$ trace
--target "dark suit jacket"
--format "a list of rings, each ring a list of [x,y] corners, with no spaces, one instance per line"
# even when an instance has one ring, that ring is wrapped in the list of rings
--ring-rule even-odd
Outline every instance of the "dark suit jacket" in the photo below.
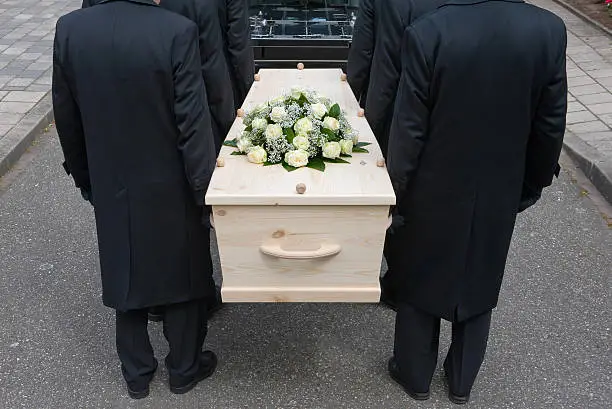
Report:
[[[52,95],[56,124],[67,167],[77,186],[91,189],[96,217],[104,302],[109,307],[125,310],[182,302],[207,296],[212,289],[209,284],[212,267],[209,251],[209,230],[201,224],[202,207],[216,159],[210,116],[201,72],[197,27],[186,18],[156,6],[152,0],[116,0],[69,13],[58,20],[54,46]]]
[[[406,32],[402,46],[402,73],[389,141],[388,168],[397,196],[400,212],[405,218],[405,226],[393,235],[396,261],[403,267],[396,272],[402,300],[436,316],[459,321],[492,309],[496,306],[516,217],[524,184],[537,192],[552,183],[563,141],[567,103],[566,56],[566,29],[561,19],[549,12],[518,0],[453,0],[414,23]]]

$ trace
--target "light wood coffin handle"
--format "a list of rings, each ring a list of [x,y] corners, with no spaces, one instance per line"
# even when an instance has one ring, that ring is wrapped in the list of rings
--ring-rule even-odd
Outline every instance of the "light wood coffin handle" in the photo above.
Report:
[[[268,245],[263,245],[260,247],[260,251],[265,254],[274,257],[284,259],[298,259],[305,260],[323,258],[337,255],[341,250],[341,246],[337,244],[322,244],[317,250],[283,250],[280,244],[272,244]]]

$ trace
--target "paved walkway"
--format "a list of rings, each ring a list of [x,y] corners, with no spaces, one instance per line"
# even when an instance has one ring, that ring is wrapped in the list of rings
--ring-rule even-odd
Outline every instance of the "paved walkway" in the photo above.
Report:
[[[52,69],[52,50],[55,24],[58,17],[79,6],[80,0],[43,1],[37,0],[3,0],[0,4],[0,138],[4,135],[26,115],[43,97],[50,90]]]
[[[49,92],[51,87],[52,65],[52,52],[55,24],[59,17],[80,6],[82,0],[1,0],[0,5],[0,176],[17,160],[32,140],[32,136],[48,122],[51,106]]]
[[[0,184],[0,398],[1,409],[169,409],[460,409],[448,401],[441,366],[450,341],[450,326],[445,322],[441,330],[440,358],[431,389],[432,399],[421,403],[414,402],[387,376],[386,362],[393,350],[394,312],[376,305],[338,304],[227,304],[212,320],[205,346],[219,354],[219,371],[188,394],[175,397],[169,392],[163,358],[168,351],[160,323],[150,325],[150,334],[160,368],[151,387],[151,397],[135,403],[127,397],[114,345],[114,318],[112,310],[102,305],[93,210],[59,166],[61,151],[54,129],[38,139],[20,172],[10,174],[11,186]],[[612,400],[610,303],[612,299],[609,262],[612,258],[612,230],[605,226],[600,213],[565,171],[535,207],[519,215],[498,308],[494,312],[487,357],[472,394],[471,409],[604,409]],[[214,241],[211,249],[218,274],[220,270]]]
[[[570,93],[567,120],[569,129],[587,143],[606,155],[612,162],[612,39],[600,30],[589,25],[566,9],[551,0],[531,0],[534,4],[552,11],[561,17],[565,21],[568,31],[568,57],[567,68]]]
[[[7,149],[8,139],[12,139],[12,145],[27,134],[45,115],[50,108],[48,92],[51,84],[53,30],[58,17],[80,6],[81,0],[2,0],[0,4],[0,162]],[[568,118],[568,130],[596,151],[612,167],[612,39],[600,30],[588,24],[552,0],[530,0],[535,4],[555,12],[565,20],[568,30],[568,71],[570,90],[570,100]]]

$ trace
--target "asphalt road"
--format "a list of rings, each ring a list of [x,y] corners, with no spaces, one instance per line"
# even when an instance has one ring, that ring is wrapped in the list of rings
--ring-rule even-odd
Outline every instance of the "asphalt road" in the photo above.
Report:
[[[273,304],[227,305],[211,322],[206,346],[217,352],[220,360],[218,372],[187,395],[175,396],[168,391],[165,369],[158,372],[149,398],[136,402],[127,397],[114,347],[114,314],[101,303],[96,243],[92,209],[83,199],[60,167],[61,155],[54,131],[43,135],[14,171],[0,182],[0,409],[9,408],[334,408],[450,408],[440,370],[435,374],[430,401],[416,404],[386,374],[386,361],[392,350],[394,313],[377,305],[305,304]],[[499,306],[495,312],[487,358],[472,395],[471,408],[608,408],[612,399],[611,309],[612,229],[605,224],[602,215],[566,170],[537,206],[519,217]],[[151,324],[150,331],[158,360],[168,351],[159,324]],[[449,325],[443,326],[442,355],[449,345]]]

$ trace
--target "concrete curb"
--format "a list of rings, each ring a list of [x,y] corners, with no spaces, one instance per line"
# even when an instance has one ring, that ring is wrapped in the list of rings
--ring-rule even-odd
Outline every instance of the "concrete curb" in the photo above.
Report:
[[[607,201],[612,204],[612,162],[608,160],[594,148],[589,145],[571,132],[567,131],[564,140],[564,147],[566,152]]]
[[[556,3],[569,10],[588,23],[596,27],[601,30],[606,34],[612,38],[612,30],[606,27],[600,23],[594,20],[590,17],[575,7],[569,4],[563,0],[552,0]],[[602,7],[606,7],[603,4]]]
[[[32,143],[36,136],[42,132],[53,120],[53,108],[50,90],[26,115],[23,119],[8,132],[5,136],[0,139],[0,177],[6,174],[19,159]]]

